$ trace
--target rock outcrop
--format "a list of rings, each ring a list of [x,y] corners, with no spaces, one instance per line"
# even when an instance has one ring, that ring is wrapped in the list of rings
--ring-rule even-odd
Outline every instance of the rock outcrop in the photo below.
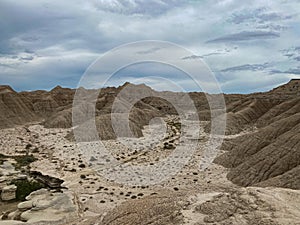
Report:
[[[33,106],[29,99],[18,93],[8,86],[0,86],[0,128],[14,127],[15,125],[19,125],[34,121],[38,119],[38,118],[35,114],[33,108]]]
[[[15,185],[11,185],[3,187],[1,193],[1,197],[2,201],[10,201],[16,199],[16,194],[17,186]]]
[[[296,174],[297,169],[300,164],[300,157],[299,153],[300,141],[299,130],[300,132],[300,98],[283,101],[284,102],[273,107],[257,120],[257,125],[258,129],[254,132],[224,142],[223,149],[228,151],[214,161],[231,169],[227,177],[235,183],[243,186],[256,185],[267,185],[293,188],[298,189],[300,185],[300,180],[295,175],[294,179],[290,177]]]
[[[59,224],[64,224],[70,220],[74,220],[77,216],[77,208],[73,201],[73,198],[71,194],[67,192],[53,192],[46,189],[42,189],[31,193],[27,198],[26,196],[26,201],[18,204],[18,209],[15,211],[8,214],[8,220],[19,220],[31,224],[39,222],[47,222],[47,224],[54,222],[59,222]]]

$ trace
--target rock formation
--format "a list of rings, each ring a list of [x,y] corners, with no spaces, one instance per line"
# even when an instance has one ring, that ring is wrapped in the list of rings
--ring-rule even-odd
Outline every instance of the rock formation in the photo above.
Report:
[[[10,201],[16,199],[16,194],[17,186],[15,185],[11,185],[3,187],[1,193],[1,197],[2,201]]]
[[[72,103],[76,90],[65,88],[58,86],[49,91],[16,92],[8,86],[0,86],[0,123],[1,129],[0,147],[4,155],[0,155],[0,185],[3,204],[11,204],[18,193],[18,184],[32,180],[37,181],[47,188],[32,192],[26,199],[13,209],[2,212],[2,224],[17,224],[25,220],[29,224],[147,224],[271,224],[297,224],[299,220],[300,156],[300,80],[291,80],[290,82],[267,92],[243,95],[237,94],[225,94],[226,112],[218,105],[211,109],[208,102],[215,99],[216,95],[192,92],[188,94],[194,102],[201,122],[200,137],[193,137],[197,126],[187,132],[189,141],[197,142],[198,146],[190,162],[168,180],[153,186],[127,186],[112,182],[115,177],[105,178],[97,174],[97,165],[102,165],[96,154],[85,159],[84,150],[80,150],[74,141],[74,132],[82,142],[96,141],[100,138],[118,162],[133,165],[143,164],[152,167],[155,163],[164,159],[179,145],[186,141],[179,138],[184,127],[180,122],[177,112],[171,103],[157,96],[147,97],[136,102],[128,115],[123,112],[129,109],[128,101],[118,95],[132,84],[126,83],[119,87],[110,87],[101,89],[95,101],[91,101],[95,90],[80,89],[84,95],[79,104],[73,108]],[[225,138],[218,156],[206,170],[199,172],[199,162],[202,158],[209,135],[211,115],[219,116],[223,113],[227,114],[227,125]],[[167,132],[161,138],[158,131],[162,126],[148,126],[154,117],[163,117]],[[183,99],[184,93],[163,92],[171,99]],[[148,93],[159,93],[143,85],[137,85],[135,94],[139,95],[142,87]],[[118,123],[118,131],[123,134],[118,139],[111,122],[114,118]],[[83,116],[73,124],[72,117],[73,109]],[[97,133],[89,133],[89,129],[94,119]],[[115,101],[119,102],[119,108],[114,112],[112,108]],[[186,120],[192,124],[198,115],[194,115]],[[93,110],[96,117],[91,117]],[[124,146],[122,141],[128,144]]]

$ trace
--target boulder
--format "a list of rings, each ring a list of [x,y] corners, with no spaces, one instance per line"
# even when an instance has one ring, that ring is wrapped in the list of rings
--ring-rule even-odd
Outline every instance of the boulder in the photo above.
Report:
[[[77,208],[74,204],[72,195],[70,193],[58,192],[53,193],[46,189],[42,189],[37,191],[33,192],[26,198],[28,201],[20,203],[18,206],[19,210],[22,212],[20,217],[22,221],[26,221],[27,223],[31,223],[43,221],[52,222],[57,221],[66,221],[77,216]]]
[[[16,220],[20,219],[21,212],[17,210],[8,214],[8,219],[11,220]],[[2,222],[1,220],[0,225],[2,225],[1,221]]]
[[[0,174],[3,176],[10,176],[20,173],[14,169],[16,168],[10,163],[12,162],[6,161],[0,166]]]
[[[16,194],[17,186],[15,185],[8,185],[10,186],[6,186],[2,189],[1,198],[3,201],[7,201],[14,200],[16,198]]]
[[[26,202],[22,202],[18,204],[18,209],[21,211],[25,211],[31,209],[33,206],[33,202],[31,201],[24,201]]]

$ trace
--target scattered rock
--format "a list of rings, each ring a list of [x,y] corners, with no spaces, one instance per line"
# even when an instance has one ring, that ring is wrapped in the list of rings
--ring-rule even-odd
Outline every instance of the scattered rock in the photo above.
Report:
[[[16,199],[16,194],[17,186],[15,185],[11,185],[7,186],[3,188],[2,187],[1,198],[3,201],[8,201]]]

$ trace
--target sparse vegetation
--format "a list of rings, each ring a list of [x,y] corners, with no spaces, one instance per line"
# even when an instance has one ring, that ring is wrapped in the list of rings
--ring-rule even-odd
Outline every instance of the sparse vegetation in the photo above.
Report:
[[[181,130],[181,123],[179,122],[174,122],[173,126],[174,126],[179,130]]]
[[[16,199],[20,201],[24,201],[26,197],[27,196],[31,193],[35,191],[45,187],[44,185],[34,180],[28,181],[30,180],[14,180],[16,181],[12,181],[11,184],[15,184],[17,187],[16,195]]]
[[[24,155],[22,156],[15,156],[11,157],[16,160],[15,161],[17,162],[15,165],[16,168],[19,169],[25,166],[31,165],[29,164],[37,160],[33,155]]]
[[[2,164],[9,159],[13,159],[17,162],[14,164],[15,168],[20,170],[22,167],[30,165],[30,164],[38,159],[33,156],[34,155],[23,155],[11,156],[5,155],[0,153],[0,164]]]

